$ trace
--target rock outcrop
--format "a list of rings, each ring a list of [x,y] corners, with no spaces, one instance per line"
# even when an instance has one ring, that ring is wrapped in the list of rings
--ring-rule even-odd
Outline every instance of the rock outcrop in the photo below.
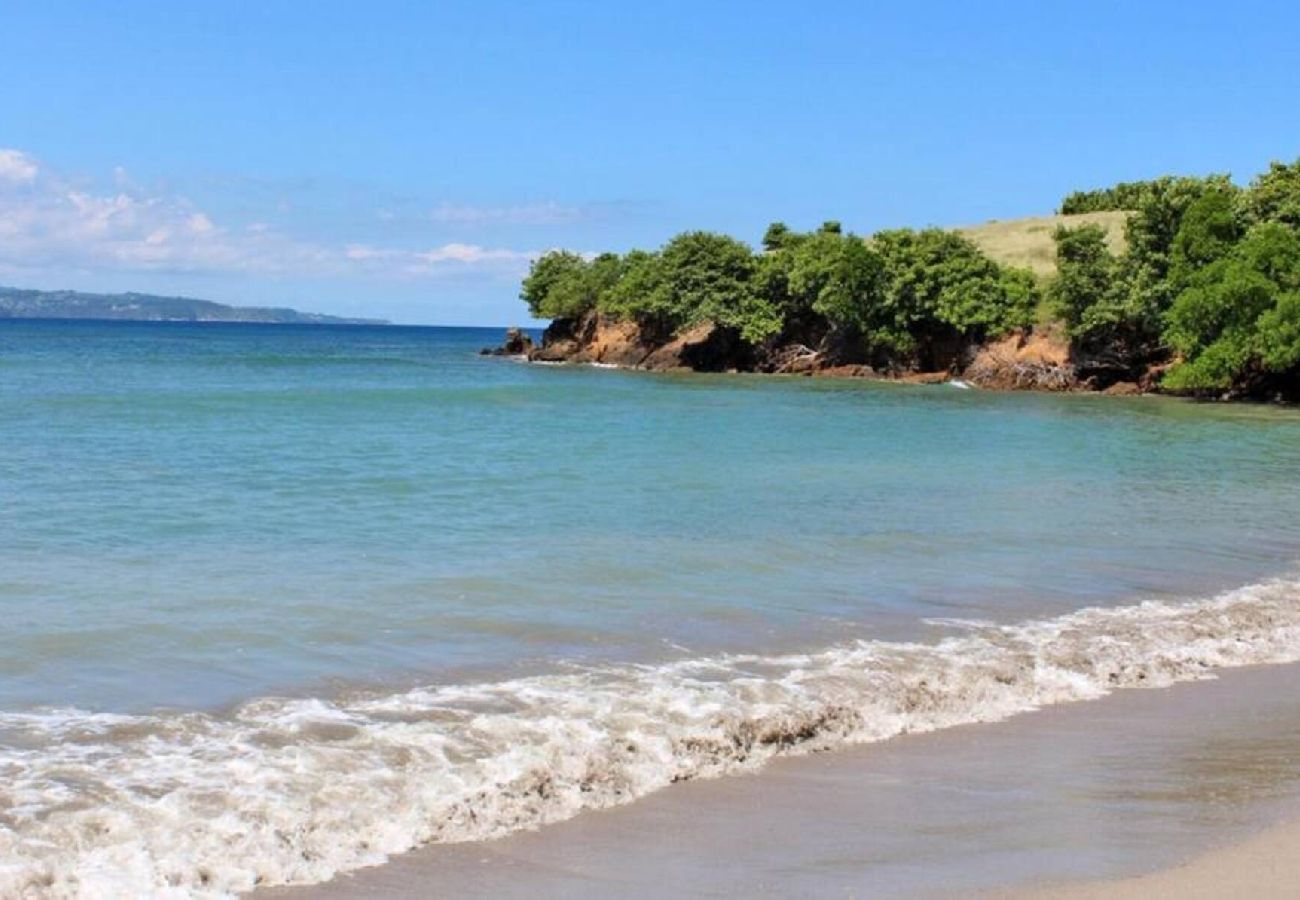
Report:
[[[674,335],[659,337],[633,323],[589,312],[578,319],[556,319],[544,332],[541,346],[533,349],[528,355],[531,361],[606,365],[654,371],[733,371],[752,367],[752,350],[732,331],[703,323]]]
[[[978,386],[992,389],[1066,391],[1078,387],[1077,373],[1071,361],[1069,342],[1058,332],[1051,328],[1027,332],[1016,332],[978,348],[962,374],[965,380]]]
[[[493,348],[485,348],[479,351],[481,355],[508,356],[527,356],[534,350],[534,343],[531,337],[519,327],[512,327],[507,330],[503,344],[499,347]]]
[[[504,346],[491,352],[500,355],[526,355],[529,361],[602,365],[650,371],[749,372],[827,377],[892,379],[925,385],[957,380],[986,389],[1062,391],[1106,389],[1109,394],[1138,394],[1156,390],[1159,372],[1135,381],[1109,382],[1103,385],[1081,378],[1071,355],[1070,344],[1058,327],[1044,327],[1021,331],[978,345],[932,347],[910,361],[863,359],[863,354],[827,348],[824,340],[812,346],[797,341],[758,349],[744,342],[735,331],[704,322],[672,335],[658,335],[634,323],[591,312],[575,319],[557,319],[545,330],[539,347],[517,328],[509,330]]]

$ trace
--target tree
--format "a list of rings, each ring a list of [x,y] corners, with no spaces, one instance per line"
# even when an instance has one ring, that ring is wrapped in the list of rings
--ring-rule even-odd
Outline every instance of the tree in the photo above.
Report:
[[[633,249],[622,258],[619,277],[616,283],[602,295],[600,306],[601,311],[618,318],[640,321],[644,324],[656,325],[669,314],[669,302],[664,281],[660,254]]]
[[[1184,286],[1196,271],[1226,255],[1241,237],[1242,230],[1237,213],[1237,189],[1216,186],[1209,189],[1187,207],[1171,245],[1169,278],[1176,290]]]
[[[789,246],[798,236],[783,222],[778,221],[770,224],[766,230],[762,239],[762,246],[766,252],[776,252]]]
[[[904,229],[880,232],[873,237],[872,246],[883,258],[886,282],[876,338],[882,344],[903,352],[916,347],[919,341],[932,341],[946,336],[977,340],[1030,324],[1037,295],[1032,276],[1003,269],[966,238],[953,232],[930,228],[919,231]]]
[[[1172,301],[1175,290],[1168,280],[1173,245],[1185,215],[1189,208],[1208,193],[1234,193],[1236,189],[1226,175],[1211,175],[1204,178],[1186,177],[1167,177],[1151,181],[1147,197],[1126,225],[1127,250],[1124,275],[1129,291],[1128,306],[1137,326],[1153,333],[1158,331],[1160,317]]]
[[[1077,191],[1070,194],[1062,201],[1059,211],[1061,215],[1070,215],[1093,212],[1134,210],[1140,207],[1150,195],[1154,181],[1136,181],[1134,182],[1122,182],[1110,188],[1086,191]]]
[[[1290,291],[1279,296],[1273,309],[1266,311],[1260,318],[1259,323],[1261,359],[1266,370],[1279,373],[1300,371],[1300,291]]]
[[[1191,275],[1189,286],[1180,293],[1166,316],[1165,340],[1182,357],[1163,379],[1169,389],[1194,392],[1219,391],[1247,385],[1253,379],[1294,373],[1300,354],[1300,233],[1276,222],[1255,226],[1229,254]]]
[[[755,291],[754,278],[757,267],[755,258],[748,245],[727,236],[708,232],[698,231],[681,234],[672,239],[660,253],[665,322],[676,329],[707,321],[737,330],[749,342],[758,343],[781,330],[780,312]]]
[[[587,299],[582,283],[587,267],[586,261],[579,255],[566,251],[550,251],[531,263],[529,275],[522,282],[521,295],[534,318],[562,318],[576,316],[585,311]]]
[[[835,330],[860,334],[870,329],[882,298],[884,282],[884,267],[879,255],[857,236],[823,228],[796,246],[791,255],[788,279],[789,310],[794,315],[812,313],[823,319]]]
[[[1057,275],[1049,290],[1049,296],[1057,313],[1065,324],[1067,332],[1074,339],[1086,338],[1101,325],[1092,309],[1109,296],[1113,284],[1115,261],[1106,244],[1106,232],[1098,225],[1090,224],[1071,228],[1062,226],[1055,231]]]
[[[1269,171],[1258,176],[1252,183],[1242,199],[1242,207],[1250,224],[1277,222],[1300,228],[1300,159],[1289,165],[1275,161],[1270,164]]]
[[[1179,289],[1172,276],[1182,277],[1228,247],[1232,226],[1222,219],[1237,190],[1224,174],[1202,178],[1167,177],[1121,186],[1126,200],[1137,197],[1138,207],[1126,222],[1127,252],[1111,265],[1107,265],[1100,234],[1066,229],[1058,232],[1058,258],[1064,267],[1052,292],[1077,348],[1093,359],[1105,358],[1107,367],[1135,368],[1161,355],[1161,336],[1165,315]],[[1178,250],[1174,249],[1188,212],[1195,207],[1197,212]],[[1071,245],[1062,249],[1059,241],[1063,239]]]

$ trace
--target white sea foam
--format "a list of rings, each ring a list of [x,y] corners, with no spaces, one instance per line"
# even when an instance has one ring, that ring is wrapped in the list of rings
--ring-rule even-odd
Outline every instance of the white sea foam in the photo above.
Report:
[[[223,717],[201,714],[122,716],[52,710],[34,714],[0,714],[0,897],[225,896],[261,885],[318,882],[427,842],[487,839],[631,800],[677,781],[754,769],[772,757],[1006,717],[1051,704],[1096,698],[1122,687],[1156,687],[1210,676],[1214,668],[1300,660],[1300,581],[1276,580],[1185,605],[1154,602],[1008,626],[963,622],[964,631],[933,644],[864,642],[808,654],[718,657],[656,666],[630,666],[333,700],[260,698]]]

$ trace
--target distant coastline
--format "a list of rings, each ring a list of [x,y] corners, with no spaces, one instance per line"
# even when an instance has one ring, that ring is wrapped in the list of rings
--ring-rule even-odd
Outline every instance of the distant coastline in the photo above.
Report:
[[[239,307],[194,298],[136,293],[106,294],[71,291],[44,291],[0,286],[0,319],[41,319],[142,321],[159,322],[215,322],[277,324],[344,324],[389,325],[388,321],[380,319],[340,317],[276,307]]]

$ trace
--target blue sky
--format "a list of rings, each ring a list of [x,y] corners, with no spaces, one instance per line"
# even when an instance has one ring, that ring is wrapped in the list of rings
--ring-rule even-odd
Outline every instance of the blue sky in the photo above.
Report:
[[[1229,171],[1243,181],[1275,158],[1299,157],[1300,7],[1293,3],[819,3],[262,3],[0,3],[0,284],[181,293],[234,303],[276,304],[419,323],[506,324],[523,320],[516,285],[532,254],[560,245],[582,251],[658,246],[678,230],[721,229],[754,243],[774,218],[805,228],[831,217],[860,232],[902,225],[957,225],[1050,211],[1068,190],[1171,172]]]

